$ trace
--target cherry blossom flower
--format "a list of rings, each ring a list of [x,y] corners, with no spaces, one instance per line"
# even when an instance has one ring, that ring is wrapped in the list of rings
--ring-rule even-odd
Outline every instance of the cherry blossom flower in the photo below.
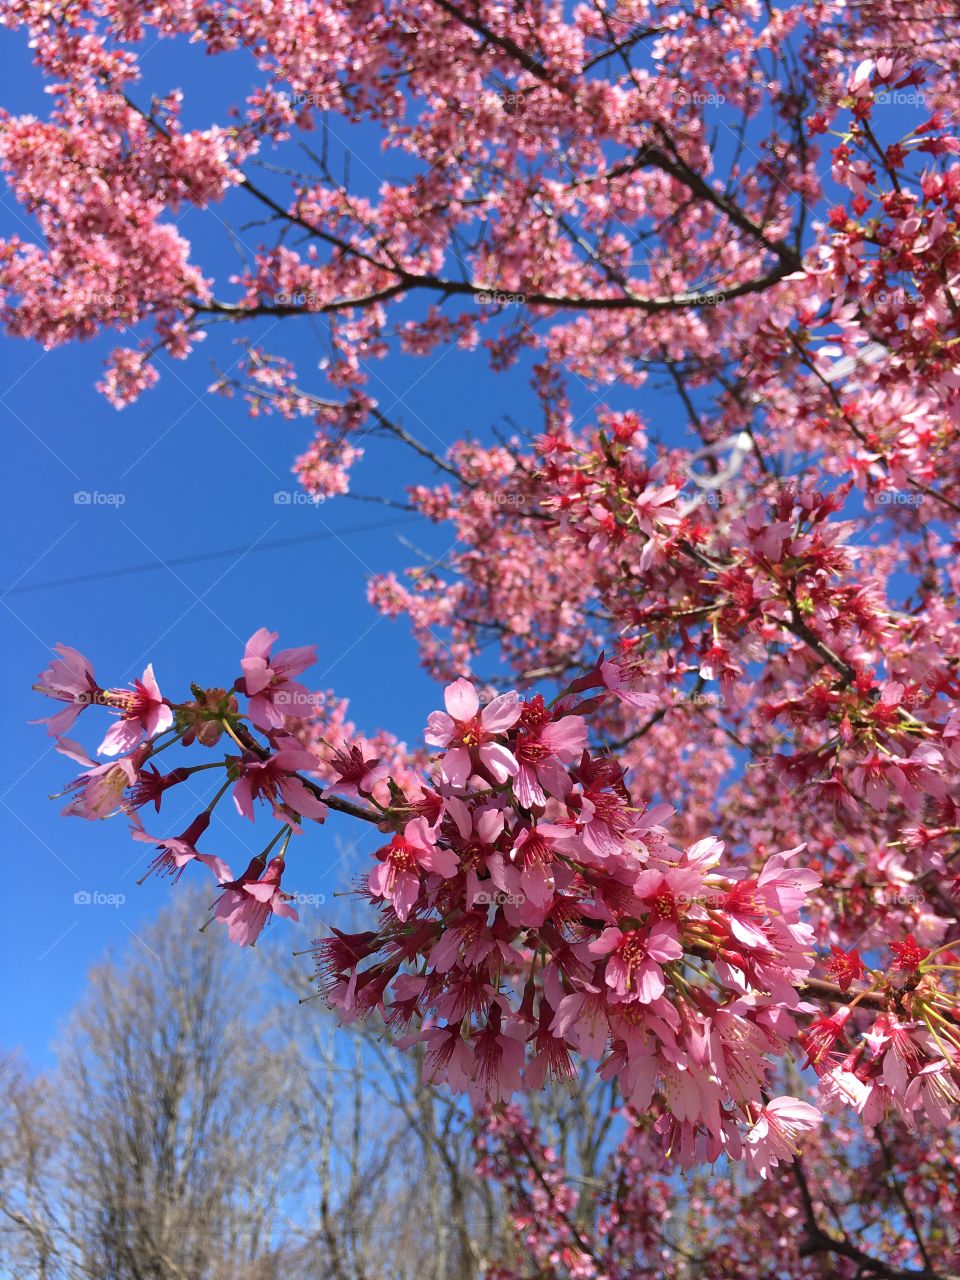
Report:
[[[327,806],[312,793],[302,779],[295,775],[298,770],[316,770],[319,761],[310,752],[300,747],[284,747],[263,760],[253,755],[243,758],[240,765],[241,773],[233,789],[234,801],[239,814],[254,822],[253,801],[262,798],[270,803],[276,816],[287,819],[296,814],[322,822],[327,815]],[[281,813],[281,807],[285,807],[286,813]]]
[[[446,712],[431,712],[425,736],[427,744],[446,749],[442,768],[445,781],[453,787],[464,787],[474,767],[483,766],[497,782],[504,782],[518,772],[518,765],[513,753],[495,740],[497,735],[511,728],[521,716],[522,706],[516,693],[500,695],[480,710],[479,699],[474,685],[466,679],[459,679],[446,687],[444,695]]]
[[[90,820],[104,819],[120,811],[128,811],[134,807],[133,799],[123,794],[135,788],[141,775],[140,768],[145,752],[139,748],[128,756],[99,765],[87,756],[82,747],[68,738],[58,739],[57,750],[87,767],[80,776],[67,785],[66,793],[76,793],[62,811],[65,815],[81,817]]]
[[[369,890],[375,895],[389,900],[401,921],[406,921],[419,895],[421,886],[420,871],[445,877],[455,874],[457,867],[457,858],[452,852],[438,847],[434,832],[423,818],[416,818],[407,823],[402,835],[396,834],[389,844],[376,852],[380,864],[369,873]]]
[[[171,728],[174,718],[172,709],[163,698],[150,663],[145,670],[141,679],[135,681],[130,690],[114,689],[104,690],[101,696],[103,704],[117,709],[120,717],[108,731],[98,749],[98,754],[115,755],[134,749],[144,735],[151,738]]]
[[[132,831],[133,839],[156,845],[157,853],[144,877],[154,874],[171,876],[174,881],[178,881],[185,867],[192,861],[197,861],[207,866],[221,883],[231,879],[230,869],[224,861],[217,856],[200,853],[196,848],[197,841],[203,836],[210,824],[210,811],[202,811],[180,836],[160,839],[138,829]]]
[[[84,709],[98,702],[102,692],[94,676],[92,666],[84,656],[76,650],[63,644],[56,644],[53,649],[60,655],[38,678],[38,683],[33,686],[35,691],[68,704],[63,710],[35,723],[46,723],[49,736],[59,737],[67,732]]]
[[[248,698],[248,714],[252,723],[263,730],[283,728],[286,715],[303,716],[312,703],[314,697],[305,687],[290,678],[299,674],[316,661],[316,646],[306,646],[282,650],[274,655],[270,653],[279,635],[264,627],[255,632],[247,642],[241,665],[244,673],[240,683]]]
[[[615,927],[606,928],[598,939],[588,947],[592,955],[609,955],[605,970],[605,981],[620,1000],[649,1003],[663,994],[666,985],[661,965],[684,955],[674,925],[667,921],[659,921],[647,932],[634,930],[625,932]]]
[[[799,1150],[797,1141],[821,1123],[822,1117],[816,1108],[805,1102],[789,1096],[779,1096],[764,1105],[751,1128],[746,1135],[744,1153],[748,1169],[765,1180],[772,1170],[782,1163],[792,1163]]]
[[[265,858],[261,855],[252,860],[243,874],[237,880],[229,879],[220,883],[223,891],[214,904],[214,918],[225,925],[230,940],[242,946],[253,946],[272,915],[276,915],[298,920],[298,912],[289,904],[293,896],[281,890],[280,883],[284,868],[284,858],[277,856],[264,866]]]

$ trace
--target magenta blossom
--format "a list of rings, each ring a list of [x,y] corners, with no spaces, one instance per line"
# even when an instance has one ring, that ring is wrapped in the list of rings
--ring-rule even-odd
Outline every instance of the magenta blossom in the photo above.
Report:
[[[375,786],[386,778],[389,772],[388,766],[382,763],[379,758],[366,758],[365,751],[362,745],[354,744],[347,748],[334,750],[329,763],[338,775],[338,780],[334,785],[338,795],[358,797],[371,794]]]
[[[263,870],[264,856],[260,855],[252,860],[244,874],[238,879],[222,883],[223,892],[214,904],[214,918],[225,924],[230,940],[242,946],[253,946],[272,914],[298,920],[298,913],[289,903],[293,895],[283,892],[280,887],[284,864],[283,857],[274,857]],[[230,875],[228,866],[225,871]]]
[[[461,678],[446,687],[444,697],[446,712],[436,711],[429,715],[425,739],[429,745],[447,749],[441,767],[444,779],[451,786],[462,788],[479,762],[498,783],[503,783],[518,772],[518,764],[513,754],[502,744],[493,740],[496,736],[512,728],[520,717],[522,708],[518,694],[514,691],[494,698],[480,713],[478,696],[474,684]]]
[[[112,689],[103,691],[102,700],[104,704],[117,709],[121,716],[108,731],[98,749],[99,754],[113,756],[133,749],[144,735],[151,738],[169,729],[174,721],[173,711],[162,697],[151,665],[147,666],[140,680],[135,680],[131,689]]]
[[[51,716],[35,722],[48,724],[47,735],[58,737],[66,732],[85,708],[100,700],[101,690],[94,677],[92,667],[88,660],[77,650],[63,644],[56,644],[53,649],[60,655],[38,678],[38,683],[33,686],[34,690],[54,699],[68,704],[65,708]]]
[[[406,823],[403,835],[395,834],[389,844],[377,851],[378,865],[370,873],[368,881],[370,890],[375,896],[389,900],[401,922],[406,920],[420,893],[420,870],[448,878],[456,873],[458,860],[454,852],[436,847],[434,831],[421,816]]]
[[[230,869],[224,861],[217,856],[200,853],[195,845],[210,825],[210,811],[202,811],[180,836],[159,839],[135,828],[132,834],[134,839],[155,845],[158,853],[151,863],[143,880],[153,873],[172,876],[174,881],[178,881],[186,865],[192,861],[199,861],[209,868],[220,882],[229,881],[231,874]]]
[[[241,815],[254,822],[253,800],[261,797],[269,801],[278,820],[289,820],[289,813],[281,812],[281,806],[286,806],[289,811],[322,822],[327,814],[327,806],[312,793],[302,779],[296,776],[297,769],[315,770],[318,762],[310,752],[300,747],[284,747],[265,760],[252,755],[247,756],[241,761],[242,771],[233,791],[235,805]]]
[[[527,809],[546,806],[547,794],[562,800],[572,787],[565,765],[578,761],[586,745],[586,723],[581,715],[569,715],[553,721],[541,695],[537,695],[522,709],[521,726],[514,748],[514,753],[518,766],[514,787],[518,800]]]
[[[244,675],[238,684],[249,698],[248,715],[253,724],[263,730],[282,728],[286,715],[304,715],[313,705],[314,697],[306,688],[290,678],[299,674],[316,661],[316,646],[306,646],[282,650],[272,657],[270,651],[279,634],[260,627],[248,640],[241,663]]]
[[[681,958],[683,951],[674,925],[667,921],[660,921],[648,930],[633,930],[626,932],[612,926],[604,929],[597,940],[589,945],[590,953],[598,956],[609,955],[604,974],[606,983],[620,1001],[649,1003],[662,996],[666,988],[661,964]]]

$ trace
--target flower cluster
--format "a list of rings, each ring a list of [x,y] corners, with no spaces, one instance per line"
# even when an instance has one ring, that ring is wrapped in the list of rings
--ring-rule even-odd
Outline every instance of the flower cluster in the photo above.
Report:
[[[336,930],[316,947],[324,990],[346,1020],[376,1012],[426,1046],[425,1075],[484,1102],[508,1100],[515,1091],[573,1075],[575,1055],[598,1059],[601,1075],[617,1078],[629,1105],[647,1110],[662,1096],[659,1130],[681,1160],[786,1152],[788,1130],[762,1100],[771,1062],[794,1039],[813,935],[799,914],[819,876],[797,864],[801,848],[766,857],[756,872],[723,864],[723,844],[710,837],[676,849],[664,824],[671,810],[635,802],[613,755],[589,747],[587,715],[608,700],[634,697],[629,666],[602,659],[549,704],[542,695],[502,694],[483,705],[474,684],[462,678],[446,687],[445,710],[430,715],[425,738],[438,752],[421,778],[384,779],[385,766],[356,742],[319,753],[294,734],[314,696],[293,679],[313,661],[312,649],[275,650],[277,636],[263,629],[250,638],[232,691],[195,690],[194,700],[174,705],[162,696],[150,667],[131,693],[100,689],[85,658],[66,647],[40,679],[39,690],[67,704],[47,725],[54,735],[89,706],[104,706],[120,717],[99,748],[111,760],[98,766],[71,740],[57,738],[61,750],[88,766],[71,785],[67,812],[92,819],[120,810],[131,818],[136,839],[156,846],[148,871],[179,877],[193,861],[212,872],[221,886],[212,913],[238,944],[253,944],[271,915],[298,917],[281,885],[290,840],[305,818],[323,822],[329,805],[366,818],[391,837],[377,851],[363,894],[381,907],[378,929],[353,936]],[[238,813],[252,820],[261,801],[279,826],[272,840],[238,878],[218,854],[201,852],[214,807],[229,789]],[[208,767],[222,769],[225,778],[213,801],[177,836],[157,838],[144,831],[138,811]],[[214,725],[239,749],[222,760],[158,772],[151,759],[178,739],[215,746]],[[387,804],[374,794],[386,784]]]

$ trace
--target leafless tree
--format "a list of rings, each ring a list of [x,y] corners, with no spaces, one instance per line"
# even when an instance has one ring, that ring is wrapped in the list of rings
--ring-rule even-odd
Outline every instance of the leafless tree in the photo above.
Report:
[[[239,954],[217,931],[197,932],[197,903],[184,895],[118,959],[110,958],[91,971],[87,991],[63,1033],[57,1069],[36,1079],[13,1057],[1,1065],[0,1245],[16,1280],[382,1280],[470,1280],[512,1248],[496,1190],[474,1176],[470,1113],[457,1100],[421,1084],[416,1056],[396,1051],[384,1026],[339,1029],[320,1001],[298,1008],[295,987],[303,978],[284,966],[272,974],[270,948]]]

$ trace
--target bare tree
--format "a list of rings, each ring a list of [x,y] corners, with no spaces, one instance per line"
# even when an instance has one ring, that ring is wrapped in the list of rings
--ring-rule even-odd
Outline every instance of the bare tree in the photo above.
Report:
[[[118,959],[109,958],[91,972],[88,988],[64,1032],[56,1071],[34,1080],[14,1058],[2,1065],[0,1242],[18,1280],[309,1280],[321,1276],[342,1280],[470,1280],[510,1251],[510,1235],[495,1188],[475,1177],[470,1112],[456,1100],[421,1083],[416,1056],[396,1051],[384,1026],[340,1029],[318,1001],[301,1009],[295,999],[299,974],[281,966],[276,982],[263,982],[269,952],[238,953],[215,931],[197,932],[197,902],[184,895]]]

